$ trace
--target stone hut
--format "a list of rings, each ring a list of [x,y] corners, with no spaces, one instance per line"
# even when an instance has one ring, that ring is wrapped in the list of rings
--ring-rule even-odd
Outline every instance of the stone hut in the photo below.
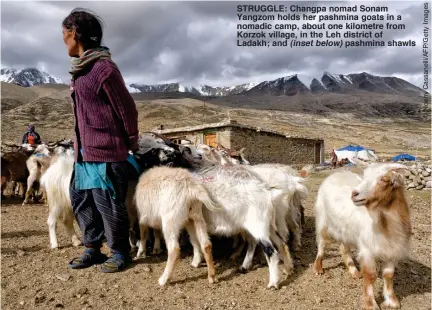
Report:
[[[246,157],[251,164],[268,163],[277,163],[294,165],[313,164],[320,164],[324,162],[324,140],[319,138],[310,138],[286,135],[286,133],[241,124],[233,120],[224,122],[177,128],[173,128],[155,131],[166,136],[174,142],[179,143],[181,139],[190,140],[193,144],[202,143],[215,147],[219,143],[225,147],[236,150],[244,148]]]

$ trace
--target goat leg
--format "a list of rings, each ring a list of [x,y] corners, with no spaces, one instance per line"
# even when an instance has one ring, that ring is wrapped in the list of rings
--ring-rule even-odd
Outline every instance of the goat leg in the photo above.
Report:
[[[340,249],[342,257],[347,268],[352,277],[356,279],[361,277],[361,275],[354,263],[352,256],[350,252],[350,247],[343,244],[343,243],[340,245]]]
[[[236,245],[237,249],[236,250],[230,257],[231,260],[236,260],[241,254],[246,244],[246,243],[245,239],[243,235],[239,234],[240,235],[236,235],[234,240],[237,241],[237,245]],[[238,246],[237,247],[238,243],[240,243],[240,246]],[[234,244],[233,247],[234,248],[235,248]]]
[[[139,228],[140,226],[140,236],[139,245],[137,253],[136,258],[137,259],[141,257],[146,257],[146,246],[148,230],[148,226],[140,223]]]
[[[190,241],[193,247],[193,258],[191,263],[191,267],[198,268],[202,260],[202,256],[200,248],[200,245],[197,238],[195,228],[192,222],[190,220],[185,226],[190,238]]]
[[[252,267],[253,259],[257,244],[253,237],[246,233],[245,236],[245,241],[248,245],[246,254],[243,262],[241,267],[239,268],[239,272],[241,273],[245,273]]]
[[[278,253],[270,240],[270,239],[265,240],[265,239],[260,241],[260,245],[265,255],[267,262],[269,266],[269,272],[270,274],[269,279],[269,283],[267,287],[268,289],[273,288],[278,289],[279,287],[279,281],[280,277],[279,273],[278,264],[279,259],[278,258]]]
[[[81,245],[82,244],[81,241],[76,234],[76,233],[73,226],[73,221],[74,219],[72,211],[64,220],[63,223],[66,228],[67,232],[68,235],[72,242],[73,246],[77,247]]]
[[[153,229],[154,241],[153,249],[152,254],[157,255],[159,255],[161,252],[161,240],[162,236],[161,231],[157,229]]]
[[[283,239],[278,236],[277,232],[272,229],[271,230],[271,239],[272,241],[276,246],[279,252],[282,257],[282,260],[284,264],[284,273],[288,276],[292,274],[294,268],[293,261],[288,248]]]
[[[58,242],[56,234],[56,225],[57,219],[55,214],[51,213],[50,213],[48,217],[47,223],[49,228],[49,231],[50,245],[52,249],[58,248]]]
[[[322,274],[324,273],[322,265],[323,258],[325,253],[327,235],[325,227],[321,232],[317,234],[317,244],[318,248],[317,255],[315,261],[313,265],[313,271],[314,271],[316,275]]]
[[[170,279],[175,265],[180,255],[180,247],[178,239],[181,231],[181,226],[177,225],[171,225],[175,222],[171,219],[167,219],[162,221],[162,229],[168,253],[168,259],[163,273],[159,279],[158,282],[160,286],[164,286]]]
[[[384,306],[394,309],[397,309],[401,307],[400,303],[394,292],[393,284],[395,265],[393,262],[385,262],[382,273],[383,275],[384,285],[383,290],[384,302]]]
[[[361,261],[362,273],[364,281],[363,282],[363,309],[368,310],[381,310],[377,303],[374,296],[373,286],[375,282],[377,277],[376,268],[375,262],[370,258],[363,258]]]

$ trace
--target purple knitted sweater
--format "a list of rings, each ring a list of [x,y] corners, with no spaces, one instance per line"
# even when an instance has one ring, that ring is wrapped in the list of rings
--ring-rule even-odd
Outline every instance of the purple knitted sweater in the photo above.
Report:
[[[116,65],[110,60],[101,59],[88,67],[71,82],[71,93],[75,122],[75,139],[74,143],[75,161],[115,162],[127,160],[128,150],[136,150],[138,137],[138,115],[135,103],[127,89],[124,81]],[[84,154],[82,158],[79,151],[81,147]]]

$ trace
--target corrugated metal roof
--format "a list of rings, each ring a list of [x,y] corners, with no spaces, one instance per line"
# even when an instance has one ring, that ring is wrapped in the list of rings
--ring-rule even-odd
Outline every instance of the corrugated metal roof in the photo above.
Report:
[[[166,129],[162,130],[156,128],[154,131],[161,134],[167,134],[183,132],[197,132],[203,130],[212,128],[233,127],[248,129],[260,132],[270,133],[286,137],[287,138],[292,138],[314,140],[324,140],[319,137],[306,137],[287,133],[271,129],[252,126],[244,124],[239,123],[233,120],[228,120],[222,122],[214,123],[210,123],[193,126],[182,127]]]

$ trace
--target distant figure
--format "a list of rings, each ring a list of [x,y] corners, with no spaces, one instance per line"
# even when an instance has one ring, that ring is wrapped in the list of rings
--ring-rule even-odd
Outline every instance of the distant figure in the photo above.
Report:
[[[24,135],[22,139],[22,144],[28,144],[32,145],[41,144],[40,135],[35,131],[35,127],[33,124],[29,124],[27,131]]]
[[[337,167],[337,165],[338,161],[337,156],[335,151],[334,148],[331,154],[332,158],[331,163],[333,169]]]

